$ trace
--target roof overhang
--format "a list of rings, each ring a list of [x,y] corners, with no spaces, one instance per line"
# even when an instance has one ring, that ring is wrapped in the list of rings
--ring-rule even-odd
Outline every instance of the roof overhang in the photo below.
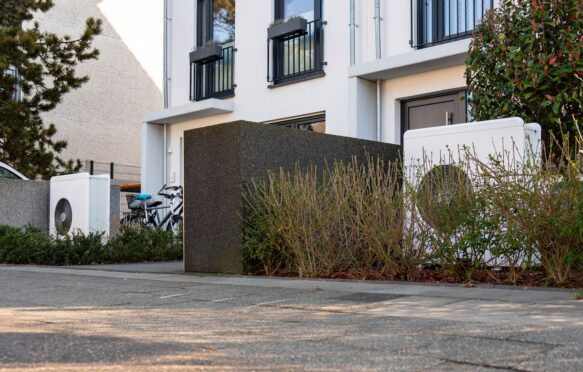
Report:
[[[169,108],[159,112],[146,113],[143,118],[143,122],[150,124],[173,124],[222,114],[234,112],[234,104],[233,100],[206,99],[208,100],[189,103],[185,105]]]
[[[373,81],[378,80],[386,80],[448,67],[464,64],[469,50],[470,38],[456,41],[416,50],[404,54],[392,56],[349,67],[349,77],[357,77]]]

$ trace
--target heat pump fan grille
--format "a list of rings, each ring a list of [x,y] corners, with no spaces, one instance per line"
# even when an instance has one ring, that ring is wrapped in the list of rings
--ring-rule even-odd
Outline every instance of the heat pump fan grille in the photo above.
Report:
[[[58,235],[66,235],[69,231],[71,227],[72,221],[72,209],[70,204],[68,200],[63,198],[58,201],[55,209],[54,214],[55,227]]]
[[[447,233],[451,233],[460,225],[471,210],[474,198],[472,183],[466,173],[461,169],[454,165],[444,165],[435,167],[422,178],[417,190],[417,207],[423,219],[433,227],[439,231]]]

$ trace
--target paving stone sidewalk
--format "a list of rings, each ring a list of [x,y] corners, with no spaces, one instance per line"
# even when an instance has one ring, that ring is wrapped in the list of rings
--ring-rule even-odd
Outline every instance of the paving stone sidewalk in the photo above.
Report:
[[[466,370],[583,371],[583,302],[573,301],[572,291],[536,289],[490,288],[409,284],[188,275],[177,273],[175,266],[166,264],[162,274],[153,273],[153,265],[91,268],[59,268],[16,266],[0,266],[0,369],[89,370],[297,370]]]

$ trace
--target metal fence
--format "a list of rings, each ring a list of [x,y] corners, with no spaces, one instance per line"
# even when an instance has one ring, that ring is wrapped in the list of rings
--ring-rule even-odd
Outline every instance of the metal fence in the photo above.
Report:
[[[321,71],[323,66],[323,21],[319,19],[307,23],[306,33],[294,34],[282,40],[274,40],[268,43],[268,58],[271,50],[272,64],[268,63],[268,80],[276,84],[281,82],[282,80],[295,78]]]
[[[413,47],[420,48],[448,41],[466,37],[471,34],[475,27],[481,20],[487,11],[493,7],[493,0],[411,0],[412,7],[411,20],[412,27],[416,23],[416,38],[412,37]]]
[[[198,101],[210,98],[216,98],[227,97],[233,95],[235,86],[234,81],[234,75],[235,53],[234,42],[230,42],[222,45],[222,57],[215,61],[203,63],[192,62],[190,66],[190,100]]]
[[[114,180],[116,184],[141,183],[141,168],[138,166],[122,164],[111,162],[112,163],[98,162],[91,160],[87,160],[82,163],[82,171],[90,173],[92,175],[109,175],[111,180]],[[129,212],[128,203],[128,195],[133,195],[133,192],[126,192],[122,191],[120,194],[120,218]]]
[[[122,181],[129,183],[139,183],[141,176],[141,170],[140,166],[128,165],[111,162],[112,163],[98,162],[91,160],[87,160],[83,162],[82,170],[91,174],[92,175],[102,175],[106,174],[110,176],[110,179]]]

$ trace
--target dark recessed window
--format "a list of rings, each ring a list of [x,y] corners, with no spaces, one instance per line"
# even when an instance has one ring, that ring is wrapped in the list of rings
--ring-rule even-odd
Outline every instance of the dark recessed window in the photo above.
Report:
[[[321,0],[275,0],[274,25],[297,22],[299,18],[305,20],[301,28],[284,36],[271,38],[270,47],[271,62],[268,68],[269,81],[278,84],[302,80],[323,75],[323,35],[322,4]]]
[[[191,100],[201,100],[211,98],[220,98],[233,96],[234,90],[235,21],[236,17],[235,8],[235,0],[197,0],[197,27],[196,50],[190,54],[191,64],[191,73],[190,96]]]
[[[325,114],[321,114],[312,116],[279,121],[277,122],[273,122],[272,124],[289,128],[310,131],[318,133],[326,133],[326,121]]]
[[[18,71],[15,67],[11,66],[9,66],[9,68],[5,71],[5,75],[12,76],[14,79],[14,87],[12,95],[12,100],[15,101],[19,101],[21,98],[21,89],[19,83],[19,79],[20,79]]]
[[[493,0],[416,0],[416,16],[417,30],[416,34],[415,47],[419,48],[470,36],[472,31],[481,20],[486,12],[493,7]]]

